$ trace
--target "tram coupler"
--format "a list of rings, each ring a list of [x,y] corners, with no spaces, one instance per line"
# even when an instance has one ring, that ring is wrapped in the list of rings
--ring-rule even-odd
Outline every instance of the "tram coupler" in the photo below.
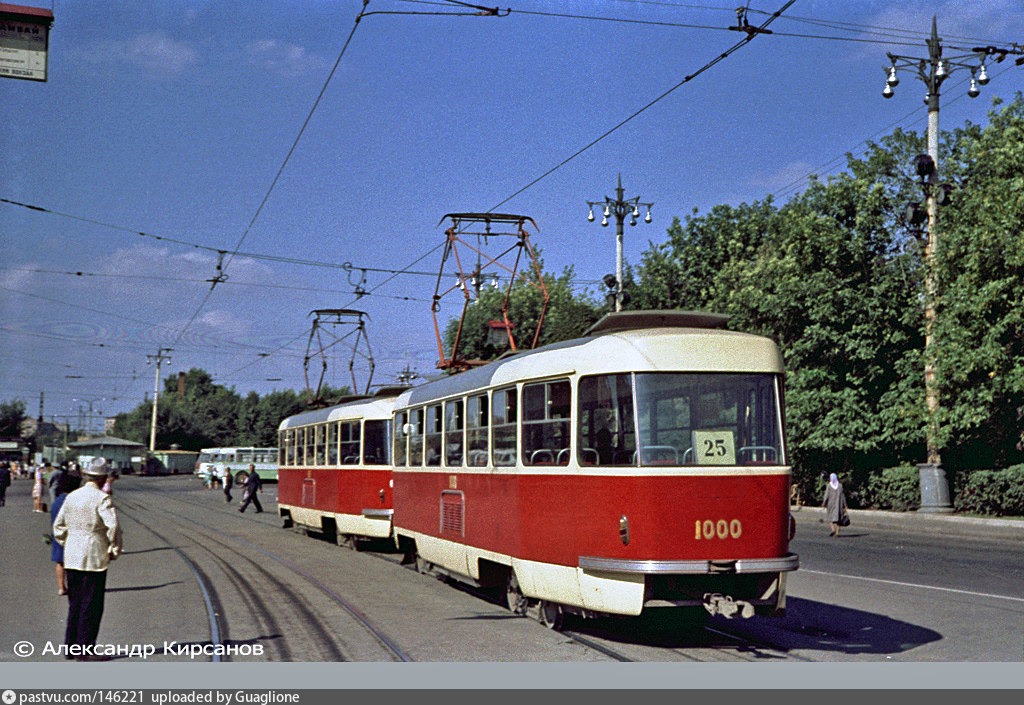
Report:
[[[721,615],[729,619],[739,616],[744,619],[752,617],[755,613],[755,608],[751,603],[744,601],[739,601],[735,600],[730,596],[724,596],[718,593],[706,593],[703,597],[703,606],[712,616],[717,615]]]

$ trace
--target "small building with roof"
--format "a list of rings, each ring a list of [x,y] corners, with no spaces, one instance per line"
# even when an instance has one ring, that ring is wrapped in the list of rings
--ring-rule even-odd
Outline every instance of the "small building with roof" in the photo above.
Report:
[[[105,458],[109,466],[121,473],[131,472],[133,457],[144,456],[148,448],[144,444],[110,436],[103,436],[75,442],[68,443],[69,453],[76,456],[80,464],[86,459],[101,457]]]

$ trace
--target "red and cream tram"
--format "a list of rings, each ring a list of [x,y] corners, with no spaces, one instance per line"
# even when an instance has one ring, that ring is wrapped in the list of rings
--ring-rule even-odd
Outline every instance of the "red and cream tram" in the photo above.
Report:
[[[402,392],[395,402],[393,427],[394,533],[400,548],[424,570],[437,571],[483,586],[505,585],[511,609],[557,627],[564,613],[638,615],[649,606],[704,607],[709,613],[743,617],[778,614],[785,608],[785,576],[798,567],[798,557],[787,549],[795,527],[789,512],[790,468],[787,464],[782,407],[783,361],[777,346],[767,338],[724,330],[724,315],[666,312],[622,312],[605,317],[582,338],[545,346]]]
[[[286,526],[295,525],[338,536],[339,542],[360,538],[388,538],[392,536],[392,469],[390,463],[390,429],[396,397],[402,388],[383,389],[372,397],[360,398],[328,408],[310,411],[286,418],[279,426],[279,467],[278,508]]]

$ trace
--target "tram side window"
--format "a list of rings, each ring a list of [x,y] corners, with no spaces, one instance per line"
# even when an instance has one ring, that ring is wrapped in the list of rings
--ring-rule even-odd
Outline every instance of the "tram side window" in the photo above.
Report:
[[[330,422],[327,428],[327,465],[334,466],[338,464],[338,443],[339,427],[338,423]]]
[[[359,422],[356,421],[340,422],[340,453],[342,465],[355,465],[359,463],[360,453],[360,429]]]
[[[517,430],[518,412],[517,395],[515,387],[494,392],[493,397],[492,422],[493,442],[493,465],[498,466],[514,466],[516,462],[517,448]]]
[[[388,422],[380,420],[364,421],[363,438],[363,463],[369,465],[386,465],[388,461]]]
[[[304,429],[305,439],[305,448],[304,465],[315,465],[315,440],[314,427],[307,427]]]
[[[420,409],[414,409],[410,411],[409,451],[409,466],[423,466],[423,435],[424,429],[423,418],[424,412],[422,408]]]
[[[393,457],[395,466],[407,466],[407,444],[408,436],[407,432],[408,418],[408,413],[403,411],[398,413],[394,416],[393,427]]]
[[[463,400],[458,400],[445,402],[445,419],[444,423],[445,443],[445,465],[452,467],[462,466],[465,446],[464,439],[464,427]]]
[[[585,377],[580,380],[578,388],[578,461],[580,465],[629,466],[636,464],[636,437],[631,376],[627,374],[616,374]]]
[[[568,380],[523,385],[523,465],[569,465],[570,417],[570,384]]]
[[[326,460],[326,424],[319,424],[315,426],[316,446],[316,454],[315,465],[320,466],[324,465]]]
[[[486,395],[479,395],[468,398],[466,419],[468,452],[467,463],[470,467],[486,467],[488,455],[488,400]]]
[[[430,466],[441,466],[442,448],[442,408],[439,404],[427,407],[425,421],[425,465]]]

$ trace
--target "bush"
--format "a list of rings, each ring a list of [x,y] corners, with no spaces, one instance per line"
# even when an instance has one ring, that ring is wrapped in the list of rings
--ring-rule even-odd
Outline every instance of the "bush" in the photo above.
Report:
[[[909,511],[919,508],[921,499],[919,468],[911,464],[885,469],[867,476],[864,484],[850,489],[851,503],[863,508],[884,509],[898,511]]]
[[[977,470],[972,472],[963,479],[962,486],[956,494],[955,507],[959,511],[998,516],[1024,516],[1024,465],[1016,465],[1002,470]]]

